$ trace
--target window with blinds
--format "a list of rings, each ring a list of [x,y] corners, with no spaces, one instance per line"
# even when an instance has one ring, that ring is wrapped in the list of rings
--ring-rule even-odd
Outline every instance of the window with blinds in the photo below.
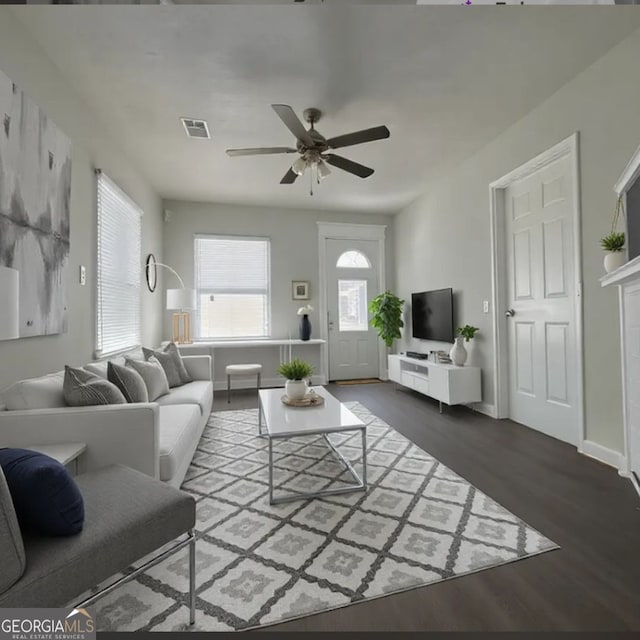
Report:
[[[196,334],[199,339],[266,337],[270,336],[270,240],[264,238],[217,236],[195,236],[194,250],[196,287],[198,296],[198,308],[196,314]]]
[[[102,357],[138,346],[141,341],[141,209],[102,172],[97,170],[97,210],[98,214],[97,279],[97,310],[96,357]]]

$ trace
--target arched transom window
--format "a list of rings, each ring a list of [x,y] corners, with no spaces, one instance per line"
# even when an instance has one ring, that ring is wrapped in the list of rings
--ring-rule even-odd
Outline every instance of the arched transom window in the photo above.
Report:
[[[366,255],[359,251],[355,250],[348,250],[340,255],[337,261],[336,266],[340,268],[355,268],[362,269],[371,268],[371,264]]]

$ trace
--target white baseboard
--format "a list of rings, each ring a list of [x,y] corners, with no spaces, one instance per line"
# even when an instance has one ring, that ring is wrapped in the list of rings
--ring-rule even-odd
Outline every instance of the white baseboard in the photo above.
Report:
[[[633,473],[629,472],[625,472],[620,474],[622,476],[628,479],[629,479],[639,495],[640,495],[640,485],[636,479],[635,475]]]
[[[475,403],[469,406],[474,410],[495,419],[497,418],[497,413],[495,405],[493,404],[482,402],[478,402],[480,403]]]
[[[593,441],[585,440],[577,450],[582,454],[587,456],[620,470],[623,467],[622,462],[623,455],[619,452],[608,448]]]
[[[256,389],[256,376],[244,379],[232,379],[231,385],[233,390],[238,389]],[[284,387],[284,379],[280,377],[266,378],[261,378],[261,388],[271,388]],[[214,390],[218,391],[227,389],[227,381],[225,380],[214,381]],[[316,375],[312,377],[312,385],[325,385],[326,383],[324,376]]]

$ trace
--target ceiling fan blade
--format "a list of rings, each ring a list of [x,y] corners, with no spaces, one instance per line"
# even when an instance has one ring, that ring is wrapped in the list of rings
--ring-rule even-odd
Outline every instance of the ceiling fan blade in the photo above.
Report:
[[[254,155],[273,154],[290,153],[294,153],[298,150],[290,147],[266,147],[262,148],[253,148],[231,149],[226,150],[227,155],[232,157]]]
[[[335,137],[327,140],[327,143],[329,147],[334,149],[363,143],[376,140],[388,138],[390,137],[390,132],[386,126],[379,126]]]
[[[280,184],[293,184],[298,177],[298,174],[294,172],[290,167],[287,173],[286,173],[280,182]]]
[[[331,165],[358,176],[362,178],[366,178],[373,174],[375,170],[338,155],[332,154],[327,154],[322,156],[324,160]]]
[[[314,147],[315,145],[314,141],[311,137],[306,129],[293,110],[291,106],[280,104],[271,104],[272,107],[288,129],[292,132],[296,139],[302,141],[307,147]]]

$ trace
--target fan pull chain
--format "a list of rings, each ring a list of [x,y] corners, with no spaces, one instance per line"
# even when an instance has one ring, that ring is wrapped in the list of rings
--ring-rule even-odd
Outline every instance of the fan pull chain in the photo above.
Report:
[[[310,195],[313,196],[313,166],[311,166],[309,170],[310,182]]]

